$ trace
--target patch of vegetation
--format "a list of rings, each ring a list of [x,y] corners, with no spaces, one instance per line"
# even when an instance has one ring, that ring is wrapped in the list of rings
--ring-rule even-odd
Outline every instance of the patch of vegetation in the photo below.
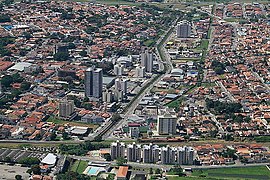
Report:
[[[80,156],[82,155],[86,155],[88,151],[95,150],[99,150],[101,148],[108,148],[109,146],[108,144],[104,144],[99,142],[98,144],[91,143],[90,141],[85,141],[84,143],[80,144],[61,144],[59,147],[60,151],[65,154],[76,155]]]

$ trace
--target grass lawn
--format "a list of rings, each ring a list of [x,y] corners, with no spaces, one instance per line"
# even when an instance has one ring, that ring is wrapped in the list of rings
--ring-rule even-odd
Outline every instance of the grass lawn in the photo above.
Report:
[[[116,4],[121,5],[129,5],[138,6],[142,4],[140,3],[130,2],[122,0],[97,0],[96,2],[105,4],[110,5],[118,5]]]
[[[221,168],[215,169],[199,170],[195,170],[192,174],[192,176],[197,176],[196,178],[199,176],[205,176],[205,179],[211,178],[226,179],[262,179],[260,180],[266,179],[270,179],[270,171],[264,166],[255,166],[253,167],[230,168]]]
[[[98,126],[99,125],[84,123],[80,122],[68,121],[62,120],[54,117],[50,117],[47,121],[48,122],[52,122],[56,124],[63,125],[68,124],[72,126],[82,126],[92,128],[92,129],[96,129]]]
[[[153,39],[149,39],[145,41],[144,44],[145,46],[150,47],[154,45],[154,40]]]
[[[199,50],[207,50],[209,42],[207,39],[202,39],[200,45],[196,48]]]
[[[72,166],[71,169],[71,171],[76,172],[80,174],[82,174],[88,165],[88,162],[86,161],[76,160]]]

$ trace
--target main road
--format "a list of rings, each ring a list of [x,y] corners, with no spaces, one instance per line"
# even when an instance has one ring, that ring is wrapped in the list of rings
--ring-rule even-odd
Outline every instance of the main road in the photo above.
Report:
[[[157,40],[156,47],[155,49],[157,54],[158,60],[159,61],[163,64],[164,70],[163,74],[155,74],[148,82],[145,86],[141,88],[141,90],[138,95],[131,103],[127,105],[127,109],[120,115],[123,117],[119,122],[112,126],[105,126],[106,129],[107,127],[107,132],[103,134],[103,139],[108,139],[117,128],[121,127],[127,123],[127,119],[128,115],[132,115],[134,112],[139,103],[146,94],[149,94],[150,90],[154,87],[154,85],[160,81],[163,77],[171,72],[173,66],[170,58],[166,52],[164,46],[171,36],[171,35],[174,31],[173,30],[175,26],[180,18],[176,19],[178,20],[175,20],[171,27],[165,32],[163,36],[162,36]],[[158,49],[159,47],[160,45],[160,49]],[[161,58],[164,57],[164,59]]]

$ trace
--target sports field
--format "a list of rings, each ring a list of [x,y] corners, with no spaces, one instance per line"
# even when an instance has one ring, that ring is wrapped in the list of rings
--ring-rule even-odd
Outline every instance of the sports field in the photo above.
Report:
[[[195,170],[190,177],[170,177],[167,179],[172,180],[192,179],[200,179],[198,180],[205,179],[219,179],[242,180],[246,179],[251,180],[266,180],[270,179],[270,171],[265,167],[267,166],[255,166],[253,167],[229,168],[209,169],[205,170]]]

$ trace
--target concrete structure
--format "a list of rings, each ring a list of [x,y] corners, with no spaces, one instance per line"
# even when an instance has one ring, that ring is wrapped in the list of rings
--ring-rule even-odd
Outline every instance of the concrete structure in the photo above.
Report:
[[[67,99],[60,101],[59,104],[59,116],[65,118],[70,118],[70,117],[74,112],[74,101],[72,100],[65,100]]]
[[[139,127],[129,127],[129,136],[132,138],[139,138],[140,130],[139,132]]]
[[[100,98],[102,95],[103,77],[102,79],[103,74],[102,69],[100,69],[88,68],[85,72],[85,95],[88,97]]]
[[[176,115],[172,115],[168,113],[164,115],[159,115],[158,118],[158,125],[157,123],[158,133],[160,135],[172,135],[176,134],[177,117]]]
[[[166,146],[168,147],[162,147],[161,150],[161,157],[160,155],[161,163],[164,164],[175,164],[175,154],[176,150],[175,149],[170,147],[171,146]]]
[[[149,145],[144,145],[142,151],[142,155],[143,163],[156,163],[159,159],[159,147],[157,145],[153,145],[152,143]]]
[[[122,65],[117,64],[115,65],[114,66],[114,74],[117,76],[122,76],[124,72],[124,66]]]
[[[145,53],[141,53],[141,66],[144,67],[145,67],[146,71],[147,72],[151,73],[153,69],[153,53],[151,53],[147,51]]]
[[[140,145],[136,145],[136,144],[134,141],[133,144],[131,144],[127,145],[127,161],[132,162],[138,162],[136,161],[140,162],[141,158],[141,147]]]
[[[125,145],[124,143],[120,143],[119,141],[116,142],[111,144],[111,156],[112,160],[116,159],[120,157],[125,157]]]
[[[178,147],[177,149],[176,156],[176,160],[177,164],[182,165],[193,165],[195,158],[196,154],[194,149],[192,147],[188,147],[184,146],[185,147]]]
[[[145,68],[146,67],[142,67],[138,66],[137,68],[136,66],[135,73],[135,77],[141,78],[145,77],[145,71],[146,73]]]
[[[124,95],[127,93],[127,84],[128,80],[126,79],[121,79],[119,78],[115,80],[115,89],[118,90],[122,90]]]
[[[189,22],[185,21],[182,21],[178,23],[177,26],[176,33],[178,38],[189,38],[191,35],[191,26]]]

